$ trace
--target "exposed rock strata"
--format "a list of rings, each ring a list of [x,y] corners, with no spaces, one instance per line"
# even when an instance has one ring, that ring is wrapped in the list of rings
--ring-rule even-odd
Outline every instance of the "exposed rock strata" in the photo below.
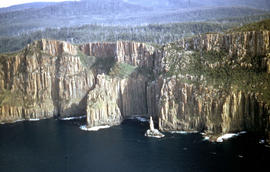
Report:
[[[223,50],[227,52],[232,56],[240,58],[242,58],[246,56],[264,56],[268,54],[270,49],[270,31],[255,31],[251,32],[237,32],[225,34],[210,34],[200,35],[188,40],[179,41],[178,43],[182,45],[181,46],[187,50],[189,49],[204,50],[208,50],[206,51],[213,50]]]
[[[98,75],[97,78],[97,82],[94,89],[89,92],[87,99],[87,121],[88,127],[100,126],[105,125],[117,125],[121,123],[122,119],[122,114],[121,116],[120,108],[117,102],[122,93],[121,87],[122,88],[124,88],[125,82],[125,80],[113,79],[110,78],[104,75]]]
[[[84,58],[90,58],[93,56],[104,59],[113,57],[116,63],[126,63],[140,66],[147,65],[152,65],[153,57],[153,47],[149,47],[142,43],[130,42],[104,43],[91,43],[77,47],[65,42],[49,40],[42,40],[29,45],[22,51],[13,55],[1,55],[0,72],[0,91],[1,95],[0,114],[0,122],[11,122],[24,119],[37,118],[41,119],[56,116],[71,116],[85,114],[87,105],[87,96],[89,92],[94,93],[93,88],[95,88],[97,80],[97,73],[86,63]],[[147,114],[146,91],[147,78],[140,74],[135,73],[128,79],[122,81],[126,84],[122,87],[121,98],[115,98],[118,102],[123,116]],[[79,49],[87,56],[83,57],[79,53]],[[111,82],[119,82],[112,79]]]
[[[229,94],[212,89],[200,87],[198,91],[195,86],[184,83],[174,78],[164,82],[164,84],[161,90],[160,109],[159,124],[159,128],[166,131],[174,130],[199,131],[205,131],[213,134],[234,132],[246,130],[248,131],[261,132],[265,130],[263,129],[269,130],[269,115],[270,109],[269,105],[259,102],[256,98],[255,94],[250,93],[246,94],[240,91],[236,91]]]
[[[46,118],[54,116],[69,116],[87,113],[87,121],[89,126],[106,125],[115,125],[120,123],[123,118],[132,115],[147,115],[152,114],[154,119],[159,121],[159,128],[165,131],[172,130],[203,130],[214,134],[231,132],[243,130],[270,133],[270,107],[266,102],[259,100],[256,92],[247,92],[243,90],[232,89],[228,92],[205,85],[194,85],[185,81],[195,79],[190,73],[183,76],[166,77],[165,75],[168,70],[168,64],[165,57],[171,52],[167,52],[168,45],[160,49],[142,43],[119,41],[115,43],[89,43],[78,47],[64,42],[41,40],[27,47],[22,51],[13,55],[1,55],[0,64],[0,122],[10,122],[23,119],[38,118]],[[228,56],[226,60],[232,64],[240,64],[240,67],[251,68],[255,65],[249,59],[255,56],[259,58],[258,68],[263,72],[270,74],[270,31],[250,32],[223,34],[210,34],[202,35],[175,43],[179,47],[183,49],[187,54],[193,51],[209,51],[213,50],[225,52]],[[96,72],[93,66],[88,65],[88,60],[93,60],[93,56],[97,59],[109,60],[109,58],[114,58],[110,67],[117,63],[124,63],[138,67],[130,76],[123,78],[109,76],[110,70]],[[207,64],[211,69],[219,64]]]
[[[154,49],[155,51],[154,47],[148,45],[144,43],[124,42],[118,41],[116,44],[117,50],[116,48],[117,62],[124,62],[133,65],[141,67],[153,67],[153,56],[155,52]]]
[[[94,89],[89,91],[88,95],[87,104],[87,122],[90,127],[100,125],[115,125],[120,123],[123,118],[127,118],[130,116],[147,115],[147,111],[146,86],[146,79],[141,75],[136,74],[132,75],[132,78],[127,78],[123,79],[115,78],[102,74],[97,76],[97,82]]]
[[[184,79],[194,79],[193,75],[186,75],[184,76],[175,76],[170,78],[164,79],[157,104],[159,104],[158,110],[159,112],[159,127],[163,130],[204,130],[209,133],[215,134],[242,131],[243,130],[264,133],[270,135],[269,129],[270,119],[270,105],[260,99],[256,96],[263,93],[249,92],[231,89],[228,94],[227,90],[217,89],[203,85],[199,86],[186,83]],[[257,67],[260,71],[269,73],[270,31],[262,31],[260,32],[249,32],[225,34],[208,34],[195,37],[191,39],[180,41],[175,45],[187,51],[209,51],[213,50],[217,51],[221,51],[228,55],[227,59],[231,65],[238,64],[245,68],[254,68],[251,58],[258,57],[260,62]],[[164,71],[168,71],[166,60],[161,60],[164,65],[161,65]],[[216,65],[209,64],[209,68]],[[162,59],[166,58],[166,52]]]

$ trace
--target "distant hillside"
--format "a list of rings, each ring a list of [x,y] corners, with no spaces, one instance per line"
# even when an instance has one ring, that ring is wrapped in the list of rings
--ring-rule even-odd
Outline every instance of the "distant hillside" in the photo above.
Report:
[[[4,8],[0,8],[0,52],[7,52],[19,50],[27,44],[35,40],[43,38],[64,40],[73,43],[79,43],[97,41],[133,40],[143,42],[153,43],[161,45],[184,37],[207,32],[217,32],[224,31],[233,27],[238,27],[248,23],[265,19],[270,18],[269,1],[265,0],[180,0],[99,0],[81,0],[81,1],[50,3],[31,3]]]
[[[268,15],[263,15],[247,17],[237,18],[232,18],[222,19],[217,22],[193,22],[181,23],[159,24],[154,24],[143,26],[113,26],[91,25],[85,25],[77,27],[49,28],[48,29],[31,32],[27,34],[25,33],[18,36],[0,36],[0,53],[6,52],[10,52],[19,50],[24,47],[28,44],[36,40],[44,39],[63,40],[74,44],[78,44],[90,42],[112,42],[120,40],[127,40],[132,41],[145,42],[158,45],[162,45],[167,43],[176,41],[182,38],[200,34],[218,32],[222,32],[232,28],[238,27],[251,22],[258,21],[264,19],[270,19],[270,14]]]
[[[57,3],[55,2],[35,2],[31,3],[28,3],[24,4],[16,5],[9,7],[4,8],[0,8],[0,13],[9,12],[15,11],[19,11],[29,9],[39,9],[43,8],[47,6],[54,5]]]
[[[234,31],[244,32],[251,31],[257,31],[270,30],[270,19],[267,19],[256,23],[252,23],[238,28],[231,30]]]
[[[157,8],[178,8],[176,9],[183,8],[193,8],[212,7],[220,7],[231,6],[229,7],[236,6],[249,7],[261,9],[268,10],[270,9],[270,1],[268,0],[150,0],[124,0],[127,2],[140,5],[152,7]]]
[[[211,8],[176,10],[157,10],[121,2],[107,0],[112,3],[98,3],[95,5],[89,5],[89,3],[75,2],[58,3],[58,5],[50,6],[40,9],[29,9],[20,11],[16,11],[4,13],[0,13],[0,36],[12,36],[23,33],[48,28],[68,27],[81,26],[87,24],[114,25],[139,25],[184,22],[197,22],[214,21],[226,18],[230,18],[250,16],[267,14],[265,11],[256,9],[239,7],[227,7]]]

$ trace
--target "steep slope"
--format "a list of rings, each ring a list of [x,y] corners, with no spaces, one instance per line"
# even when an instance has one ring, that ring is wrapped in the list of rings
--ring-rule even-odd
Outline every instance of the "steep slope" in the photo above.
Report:
[[[74,113],[79,114],[85,112],[84,105],[82,109],[80,102],[87,92],[94,85],[94,76],[91,71],[87,71],[80,62],[80,58],[76,56],[77,52],[76,47],[66,43],[57,41],[50,41],[42,40],[30,45],[17,54],[1,55],[1,73],[0,77],[1,83],[1,121],[7,122],[10,121],[34,118],[46,118],[61,114],[69,115]]]
[[[60,116],[81,115],[87,112],[86,104],[90,94],[94,93],[99,87],[105,87],[101,83],[105,82],[101,75],[106,74],[112,78],[121,78],[110,81],[116,81],[126,77],[125,87],[121,96],[123,102],[119,105],[123,115],[142,114],[147,114],[146,107],[146,103],[144,98],[145,92],[145,86],[147,79],[141,72],[143,66],[148,67],[152,67],[153,48],[142,43],[128,42],[106,43],[91,43],[80,46],[75,46],[65,42],[42,40],[29,45],[22,51],[18,53],[1,55],[0,86],[1,93],[0,122],[12,122],[18,120],[37,118],[46,118],[56,116]],[[137,79],[130,79],[130,74]],[[130,94],[135,95],[131,98]],[[135,71],[135,67],[139,68]]]
[[[119,41],[115,43],[92,43],[76,46],[65,42],[41,40],[30,45],[17,54],[1,55],[0,82],[0,122],[10,122],[25,119],[87,114],[87,121],[88,127],[100,125],[116,125],[121,123],[122,119],[134,115],[152,116],[159,124],[159,128],[164,131],[178,130],[201,131],[214,135],[245,130],[262,134],[268,137],[270,133],[270,91],[270,30],[265,30],[244,32],[234,32],[223,34],[210,34],[200,35],[163,46],[162,48],[155,48],[143,43]]]
[[[267,135],[269,134],[270,93],[270,72],[269,68],[270,60],[270,46],[269,41],[270,35],[270,31],[255,31],[251,32],[240,32],[225,34],[208,34],[177,42],[169,45],[165,47],[165,54],[163,58],[163,84],[160,92],[159,127],[164,130],[202,130],[213,134],[234,132],[243,130],[261,132]]]

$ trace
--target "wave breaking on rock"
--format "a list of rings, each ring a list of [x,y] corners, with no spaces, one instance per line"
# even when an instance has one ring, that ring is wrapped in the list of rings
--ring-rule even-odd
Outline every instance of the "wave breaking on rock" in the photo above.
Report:
[[[160,132],[159,130],[154,128],[154,124],[152,118],[152,116],[150,116],[149,125],[150,125],[150,129],[147,130],[145,134],[146,137],[150,137],[161,138],[165,136],[165,135]]]
[[[80,126],[80,129],[86,131],[97,131],[101,129],[111,128],[110,127],[109,125],[100,126],[90,127],[85,126],[87,125],[84,125]]]

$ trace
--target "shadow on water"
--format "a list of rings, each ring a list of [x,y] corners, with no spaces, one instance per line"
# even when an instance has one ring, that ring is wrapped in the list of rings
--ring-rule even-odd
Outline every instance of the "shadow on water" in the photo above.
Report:
[[[219,144],[203,141],[201,134],[173,134],[167,133],[165,138],[158,139],[145,137],[144,134],[148,127],[148,123],[144,123],[133,120],[125,120],[121,125],[98,131],[99,132],[89,132],[80,130],[78,124],[80,121],[75,120],[67,121],[50,119],[34,122],[22,122],[11,124],[0,125],[0,171],[7,171],[11,172],[24,171],[45,171],[102,171],[220,171],[259,170],[267,166],[267,161],[270,157],[270,149],[258,144],[258,139],[254,136],[247,134],[241,136]]]

